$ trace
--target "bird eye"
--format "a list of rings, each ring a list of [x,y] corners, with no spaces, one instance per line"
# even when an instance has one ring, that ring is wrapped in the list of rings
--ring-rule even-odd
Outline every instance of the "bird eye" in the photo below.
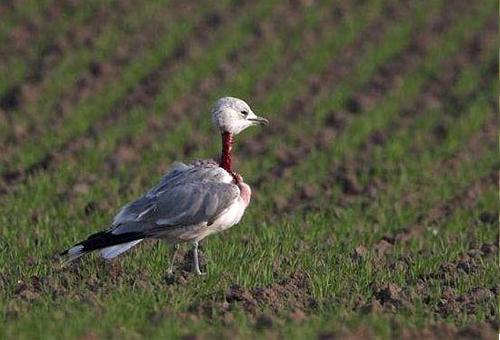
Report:
[[[239,112],[245,116],[248,116],[249,113],[247,112],[249,111],[243,110]]]

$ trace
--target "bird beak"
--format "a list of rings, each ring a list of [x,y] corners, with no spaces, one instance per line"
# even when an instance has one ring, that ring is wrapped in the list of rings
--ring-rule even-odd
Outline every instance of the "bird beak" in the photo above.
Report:
[[[269,123],[270,122],[266,119],[262,117],[255,116],[255,117],[248,118],[248,120],[255,124],[260,125],[262,125],[267,126]]]

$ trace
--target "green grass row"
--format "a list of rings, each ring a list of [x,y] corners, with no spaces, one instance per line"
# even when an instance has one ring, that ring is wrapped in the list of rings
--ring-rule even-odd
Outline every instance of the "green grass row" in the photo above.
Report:
[[[51,197],[58,197],[53,195],[57,193],[57,189],[54,192],[54,188],[56,188],[60,185],[55,183],[49,178],[43,178],[43,181],[47,181],[44,183],[39,181],[35,186],[36,190],[40,190],[36,197],[43,197],[44,202]],[[27,189],[25,198],[28,200],[24,202],[31,201],[30,206],[38,206],[37,202],[32,200],[34,196],[33,193],[33,186],[31,189]],[[63,172],[59,171],[58,170],[56,178],[59,179],[63,179],[67,180],[66,174],[65,176]],[[18,201],[13,205],[14,209],[23,205],[24,204]],[[78,172],[75,173],[75,169],[71,170],[70,168],[69,174],[78,176]],[[52,192],[54,194],[50,195],[48,193],[44,193],[45,190],[42,190],[44,187]],[[87,165],[96,163],[88,160],[84,162]],[[64,182],[60,184],[61,186],[68,185],[68,183]],[[97,196],[101,196],[93,193],[91,198]],[[94,156],[96,154],[93,152],[90,156]],[[81,167],[81,164],[76,166]],[[63,171],[66,169],[62,169]],[[47,187],[44,186],[47,185]],[[15,214],[10,215],[16,215]],[[52,222],[49,223],[52,224]]]
[[[369,10],[359,10],[358,14],[369,11],[373,15],[368,19],[355,16],[340,23],[337,29],[325,32],[318,44],[319,48],[314,48],[309,51],[306,59],[298,59],[289,67],[296,70],[293,78],[297,80],[292,83],[298,87],[292,87],[288,77],[277,84],[269,95],[281,98],[288,98],[307,89],[306,81],[311,75],[322,72],[329,63],[325,57],[325,49],[332,58],[339,53],[342,47],[352,42],[356,34],[360,32],[376,19],[381,9],[380,3],[370,4]],[[171,159],[182,156],[179,151],[178,145],[182,145],[194,134],[204,133],[203,138],[204,142],[197,146],[190,157],[204,157],[208,154],[216,154],[219,147],[219,139],[211,124],[211,120],[207,119],[208,112],[197,117],[190,117],[177,123],[175,129],[170,132],[167,139],[158,138],[151,150],[142,155],[145,164],[154,164],[157,159],[164,157]],[[276,75],[271,73],[274,65],[280,61],[280,57],[285,53],[284,46],[274,46],[264,50],[254,67],[247,67],[240,72],[217,92],[204,101],[204,108],[199,109],[207,112],[208,108],[217,97],[226,94],[236,95],[245,98],[250,96],[255,85],[252,80]],[[273,118],[289,103],[284,99],[275,105],[268,107],[259,103],[252,103],[253,106],[264,112],[266,117]],[[153,112],[162,112],[168,108],[167,95],[171,93],[177,94],[172,88],[158,94],[158,106],[154,106]],[[136,121],[131,121],[134,130],[126,133],[136,136],[146,133],[151,134],[140,124],[141,114]],[[331,32],[344,33],[348,33],[349,38],[337,38]],[[300,41],[296,30],[295,34],[288,35],[288,40],[294,41]],[[295,43],[294,53],[301,46]],[[231,93],[235,88],[236,94]]]
[[[58,178],[65,179],[67,179],[67,177],[63,174],[60,172],[58,172]],[[52,188],[54,187],[54,182],[52,181],[48,182],[47,183],[51,189]],[[54,197],[54,195],[39,195],[42,196],[46,199],[50,199],[50,197]],[[33,193],[32,193],[27,196],[31,198],[33,197]],[[87,161],[84,163],[88,164],[89,162]],[[15,204],[15,206],[19,206],[19,204]],[[146,164],[149,164],[149,162],[146,162]],[[147,171],[144,172],[147,173]],[[107,184],[106,187],[108,187]],[[97,196],[99,196],[98,194]],[[104,192],[103,193],[104,195]]]
[[[64,129],[59,134],[47,135],[37,141],[32,140],[22,145],[21,150],[18,151],[19,159],[13,159],[12,163],[16,164],[12,168],[25,167],[35,163],[53,148],[59,147],[70,140],[84,133],[98,120],[106,115],[143,78],[160,65],[174,48],[179,45],[192,27],[190,23],[184,22],[177,27],[179,32],[170,31],[168,35],[159,40],[154,50],[145,58],[132,64],[123,71],[123,79],[119,79],[117,83],[108,84],[109,90],[95,98],[91,98],[77,106],[72,115],[64,125]],[[223,37],[222,32],[226,34],[233,33],[225,39],[215,39],[216,43],[211,48],[209,54],[197,53],[194,59],[198,69],[202,68],[204,62],[214,64],[213,57],[227,52],[229,47],[233,47],[240,42],[235,40],[236,36],[242,38],[242,30],[237,27],[244,27],[243,32],[247,32],[253,28],[253,20],[249,19],[258,15],[265,16],[275,4],[272,2],[264,2],[257,6],[252,6],[251,11],[246,11],[245,16],[229,22],[231,27],[227,27],[218,30],[218,34],[214,38]],[[192,63],[185,63],[169,79],[168,84],[174,88],[178,86],[189,87],[195,79],[199,79],[194,71]],[[211,67],[201,70],[207,72]],[[127,116],[121,119],[126,120]],[[162,98],[166,100],[171,98]]]
[[[274,139],[270,144],[277,145],[300,145],[300,136],[311,134],[323,127],[328,114],[343,109],[349,99],[369,82],[382,66],[398,56],[410,43],[411,32],[420,30],[427,25],[430,11],[437,12],[441,9],[442,2],[434,2],[434,7],[429,9],[428,5],[415,9],[412,20],[406,20],[389,28],[385,34],[384,40],[379,43],[372,43],[368,42],[354,68],[353,72],[356,76],[337,80],[332,89],[328,89],[321,95],[317,97],[311,107],[307,108],[309,112],[304,112],[304,118],[300,124],[291,124],[287,125],[289,133]],[[270,155],[265,158],[266,163],[262,163],[258,160],[245,162],[243,174],[251,174],[268,171],[276,164],[276,155]],[[280,101],[280,92],[267,102],[262,104],[264,112],[281,112],[285,107],[285,102]],[[441,37],[434,36],[434,46],[438,45]],[[283,92],[296,93],[287,89]],[[218,145],[212,144],[213,149]],[[406,70],[410,72],[415,70]]]
[[[14,7],[12,12],[10,12],[2,17],[2,26],[0,26],[0,46],[5,46],[6,41],[12,29],[26,21],[31,21],[38,18],[40,14],[47,10],[47,9],[54,4],[54,0],[41,1],[33,0],[26,1],[20,6]]]
[[[219,59],[238,46],[239,40],[244,37],[238,29],[231,32],[237,32],[232,38],[224,31],[220,32],[219,37],[227,37],[224,39],[220,39],[223,46],[214,46],[209,55],[198,53],[192,63],[187,63],[177,72],[169,78],[169,82],[164,86],[157,97],[157,101],[150,110],[159,115],[163,113],[171,102],[193,86],[202,76],[212,71]],[[132,111],[132,117],[124,117],[118,123],[118,129],[129,134],[133,134],[140,129],[145,130],[147,122],[145,118],[149,112],[142,108],[139,108]],[[42,148],[46,150],[46,145],[54,144],[52,142],[61,143],[61,140],[56,140],[57,135],[47,137],[48,141],[41,140],[41,148],[33,148],[30,142],[25,148],[29,158],[33,160],[43,157],[44,153],[39,150]],[[83,123],[85,126],[94,123],[90,121],[91,117],[85,116],[75,118],[75,124],[79,122],[77,119],[86,119]],[[241,19],[239,25],[246,25],[245,29],[243,33],[251,28],[249,21]],[[132,131],[122,125],[127,125],[136,131]],[[113,139],[112,134],[108,134],[108,140]],[[263,9],[267,11],[268,8],[264,6]],[[306,23],[311,24],[310,19]]]
[[[131,45],[139,39],[143,39],[140,34],[153,22],[157,24],[159,12],[166,24],[157,28],[168,29],[173,22],[172,17],[173,13],[166,12],[165,8],[169,4],[164,1],[154,1],[130,10],[122,16],[114,18],[105,23],[95,39],[92,50],[85,46],[79,46],[65,52],[57,65],[45,75],[38,98],[29,102],[12,117],[13,121],[12,125],[37,126],[48,126],[49,119],[53,119],[55,107],[62,98],[75,89],[76,84],[81,75],[85,73],[92,61],[97,62],[105,62],[115,54],[118,46]],[[0,132],[0,141],[8,138],[12,133],[11,129],[6,126]]]
[[[78,178],[78,170],[84,163],[86,168],[87,167],[101,165],[102,159],[98,159],[98,163],[92,160],[99,154],[95,149],[89,149],[86,154],[85,161],[80,164],[67,164],[52,174],[43,174],[45,175],[33,179],[33,183],[28,183],[19,193],[19,195],[16,194],[20,200],[16,204],[11,206],[16,210],[15,206],[21,207],[27,204],[32,207],[40,206],[41,201],[32,201],[32,198],[38,197],[41,198],[43,197],[42,202],[51,204],[46,199],[57,199],[57,193],[59,185],[63,186],[70,185],[75,178]],[[108,139],[106,146],[112,144]],[[34,196],[33,189],[37,192]],[[120,131],[124,131],[121,128]],[[59,184],[56,183],[58,180]]]
[[[477,8],[455,22],[452,28],[442,36],[442,42],[439,49],[431,49],[427,55],[423,64],[405,77],[401,83],[401,87],[389,94],[381,105],[378,105],[368,113],[356,118],[352,119],[344,132],[336,137],[329,152],[322,150],[316,152],[312,151],[299,167],[310,169],[317,162],[339,159],[339,157],[362,144],[371,133],[386,126],[399,112],[402,108],[407,107],[420,92],[428,79],[440,71],[440,64],[460,50],[462,44],[482,27],[485,21],[480,19],[486,17],[489,9],[485,6],[484,8]],[[316,179],[329,176],[329,168],[319,168],[312,171],[304,171],[304,181],[308,181],[310,176]],[[335,97],[331,102],[317,108],[317,115],[327,114],[335,102]],[[244,168],[243,173],[251,173],[252,168]],[[242,166],[248,166],[252,162],[247,160]]]
[[[166,322],[155,328],[143,326],[145,318],[151,317],[148,306],[155,305],[159,308],[172,308],[173,312],[178,309],[182,310],[186,308],[186,301],[192,301],[192,297],[186,295],[187,287],[179,287],[172,291],[155,283],[151,283],[149,289],[131,287],[129,282],[125,281],[114,287],[112,291],[102,292],[107,299],[102,302],[108,306],[100,326],[96,326],[95,330],[104,335],[108,334],[119,335],[123,331],[114,327],[115,331],[110,332],[107,326],[119,324],[136,329],[137,334],[145,334],[157,336],[167,334],[183,334],[186,324],[186,320],[173,318],[170,322]],[[330,218],[318,221],[319,217],[314,218],[310,217],[301,223],[296,221],[293,225],[276,225],[252,226],[257,232],[257,237],[244,247],[238,244],[234,246],[234,252],[227,253],[227,244],[235,241],[230,239],[224,240],[224,257],[233,259],[234,264],[228,268],[226,263],[226,271],[237,268],[255,260],[247,255],[263,252],[261,266],[271,265],[268,259],[274,259],[277,252],[282,253],[281,258],[291,254],[286,251],[286,247],[294,247],[300,239],[309,244],[316,244],[318,249],[307,249],[308,256],[316,259],[310,259],[313,267],[318,265],[318,254],[323,254],[327,251],[332,254],[348,254],[345,248],[352,250],[357,244],[346,246],[340,242],[340,249],[335,249],[335,245],[325,244],[325,233],[336,234],[345,229],[341,228],[332,230]],[[61,306],[61,301],[56,299],[55,303],[62,318],[69,318],[68,327],[62,331],[71,334],[80,334],[93,324],[90,314],[93,309],[92,305],[68,302]],[[54,324],[49,322],[55,315],[49,316],[41,311],[32,315],[33,319],[24,322],[16,326],[26,329],[38,329],[36,318],[42,318],[38,321],[47,321],[47,325]],[[207,252],[211,261],[210,265],[211,273],[215,264],[224,261],[218,251],[214,253],[210,252],[217,244],[219,251],[221,239],[217,238],[215,242],[211,240]],[[139,266],[127,267],[128,262],[147,261],[150,255],[142,254],[139,259],[137,255],[123,259],[126,270],[130,270],[131,276],[142,271]],[[324,317],[314,316],[305,323],[311,325],[310,331],[318,324],[328,327],[328,313]],[[190,282],[190,289],[194,292],[213,291],[213,287],[206,289],[207,282],[200,282],[199,286],[194,282]],[[204,331],[207,322],[202,320],[197,322],[188,329],[195,331]],[[329,265],[320,272],[324,274],[330,271],[338,271],[339,267]],[[241,316],[249,332],[253,329],[252,322]],[[216,321],[209,323],[221,332],[223,325]],[[349,240],[352,235],[348,234],[337,238]],[[289,324],[290,331],[297,330],[297,325]],[[88,272],[84,269],[82,275],[91,275],[94,269]],[[171,297],[157,297],[165,293],[171,293]],[[55,331],[58,327],[52,328],[48,326],[47,332]],[[292,253],[301,260],[302,253]],[[350,282],[360,276],[349,277]],[[276,247],[276,242],[281,243],[281,247]],[[130,308],[135,309],[134,313],[130,313]],[[203,297],[203,292],[195,295]],[[308,229],[302,224],[311,225]],[[244,232],[233,230],[232,233]],[[228,279],[223,274],[220,278]],[[467,136],[459,135],[461,139]],[[314,230],[320,231],[315,235]],[[138,311],[141,306],[145,309]],[[76,320],[75,315],[81,316]],[[418,166],[418,160],[414,163]],[[307,267],[307,263],[301,264]],[[76,285],[73,289],[79,289]],[[151,281],[156,279],[152,276]],[[42,310],[46,307],[40,306]],[[127,299],[122,298],[127,295]]]
[[[6,171],[6,167],[17,169],[27,167],[43,159],[50,150],[59,147],[71,139],[83,133],[98,119],[112,110],[115,104],[125,96],[143,79],[160,66],[165,59],[174,52],[176,47],[180,45],[194,28],[197,22],[211,9],[207,6],[203,6],[192,16],[190,21],[178,21],[163,35],[158,39],[152,50],[144,51],[142,58],[136,59],[123,70],[120,77],[109,82],[103,92],[96,96],[91,96],[75,107],[71,115],[60,124],[65,128],[42,137],[38,136],[23,143],[8,162],[14,164],[0,164],[0,172]],[[219,9],[225,6],[228,2],[218,2]]]
[[[136,329],[137,334],[154,334],[158,336],[163,332],[169,334],[182,334],[181,328],[187,325],[186,321],[174,319],[168,322],[162,323],[160,327],[152,329],[144,325],[144,320],[148,320],[152,313],[162,308],[172,306],[173,310],[183,310],[192,293],[198,291],[198,296],[212,292],[214,285],[207,288],[203,282],[190,283],[194,289],[186,294],[186,286],[170,289],[154,283],[145,288],[151,288],[153,292],[146,291],[142,288],[130,286],[130,282],[126,281],[116,290],[101,292],[108,307],[104,313],[101,326],[96,326],[97,330],[106,334],[120,335],[126,331],[114,326],[115,331],[110,331],[110,325],[122,325],[125,329],[131,327]],[[220,237],[210,241],[207,250],[210,261],[210,268],[211,275],[224,272],[237,273],[237,269],[243,266],[239,279],[249,276],[252,272],[243,267],[255,259],[247,257],[242,245],[235,244],[233,253],[229,251],[232,247],[232,237],[241,239],[240,233],[247,232],[249,227],[257,231],[258,242],[263,242],[262,249],[258,244],[253,254],[261,252],[260,265],[267,266],[266,260],[271,259],[273,254],[287,251],[282,247],[276,246],[276,241],[287,242],[287,237],[293,237],[293,245],[297,244],[297,234],[295,229],[300,229],[304,225],[295,225],[294,229],[278,228],[281,226],[262,226],[256,217],[249,219],[247,215],[246,225],[225,235],[223,241]],[[26,319],[15,327],[28,329],[33,325],[33,332],[54,332],[57,328],[53,322],[47,322],[47,329],[41,329],[41,321],[51,321],[60,317],[67,322],[68,327],[63,330],[67,335],[83,333],[92,324],[93,310],[91,303],[72,302],[62,299],[55,301],[56,306],[61,308],[61,314],[46,314],[47,309],[53,305],[54,301],[42,302],[32,319]],[[167,259],[153,259],[160,267],[151,268],[147,266],[148,261],[143,261],[140,269],[138,262],[144,260],[151,260],[150,254],[138,254],[124,259],[125,269],[134,268],[141,272],[153,269],[155,274],[152,278],[153,282],[162,272],[161,267],[165,268]],[[309,221],[311,226],[331,233],[332,222],[330,218],[321,224],[317,221]],[[207,326],[207,322],[202,320],[198,323],[189,322],[193,331],[201,330]],[[90,266],[82,270],[84,275],[91,275],[97,268]],[[216,262],[221,256],[232,259],[231,263],[227,263]],[[333,265],[325,266],[323,273],[336,269]],[[314,244],[324,244],[324,237],[320,237]],[[266,236],[258,234],[265,228],[270,234]],[[218,287],[224,286],[228,279],[228,276],[222,276],[224,280]],[[86,286],[78,286],[76,282],[71,282],[75,290]],[[223,270],[213,270],[220,263]],[[130,278],[138,273],[131,270]],[[274,234],[279,230],[282,234],[278,237]],[[332,247],[328,251],[335,252],[336,248]],[[254,225],[248,224],[251,220],[255,221]],[[309,249],[310,253],[317,254],[313,250]],[[268,253],[261,251],[268,248]],[[215,248],[220,250],[213,254]],[[298,173],[298,178],[304,174]],[[325,320],[314,321],[320,323]]]
[[[315,157],[309,157],[303,160],[303,163],[293,169],[292,177],[281,181],[278,180],[268,184],[259,189],[259,200],[253,204],[247,213],[248,220],[254,220],[261,216],[266,207],[272,206],[273,202],[272,200],[274,193],[288,197],[294,194],[295,190],[294,186],[287,185],[286,181],[289,183],[294,182],[316,184],[320,187],[321,183],[329,178],[326,176],[319,176],[323,171],[329,172],[335,160],[341,159],[346,155],[359,153],[359,145],[356,146],[352,143],[346,142],[346,144],[338,147],[340,151],[331,157],[320,157],[318,156],[331,155],[332,151],[323,150],[321,154],[316,153]],[[342,225],[360,216],[368,216],[371,209],[367,210],[361,202],[357,210],[342,217],[346,221],[339,221],[339,225],[343,227]],[[474,120],[474,124],[461,123],[457,126],[467,127],[468,125],[470,129],[469,133],[476,131],[478,126],[485,120],[476,115],[466,117],[470,120]],[[272,275],[271,268],[269,272],[259,272],[259,280],[267,276],[271,281]],[[394,201],[402,193],[397,193],[392,201],[387,201],[387,209],[394,209]],[[399,109],[396,106],[394,111],[389,112],[394,117],[405,104],[401,103]],[[396,139],[394,143],[387,146],[388,150],[401,143],[401,140]],[[340,185],[337,183],[333,188],[335,193],[340,194]],[[384,167],[385,160],[379,160],[374,166]],[[373,235],[379,239],[387,230],[383,231]],[[485,110],[484,107],[476,108],[472,107],[469,109],[475,111]],[[359,225],[373,225],[373,221],[365,221],[365,224],[361,223]],[[452,150],[453,148],[449,145],[445,145],[443,150]],[[379,206],[373,207],[374,213],[379,211]],[[411,209],[408,214],[414,213],[419,209]],[[412,103],[411,97],[408,97],[407,105]],[[237,233],[232,233],[229,237],[238,237]],[[387,220],[380,220],[379,224],[385,224]],[[404,172],[400,177],[396,175],[396,178],[405,178]],[[246,283],[250,285],[255,284],[253,280]],[[420,160],[415,164],[419,165],[424,160]],[[416,192],[423,189],[415,188]],[[429,195],[429,205],[432,202]],[[370,160],[370,165],[375,161]],[[437,192],[437,196],[443,192]],[[388,216],[394,216],[393,212]],[[272,258],[265,255],[264,258]],[[416,170],[417,174],[422,171]],[[394,188],[393,184],[388,187]],[[462,139],[455,138],[454,141]],[[435,114],[432,111],[429,115]],[[403,153],[399,156],[407,155]],[[414,139],[408,139],[409,142]],[[365,115],[364,119],[368,119]],[[228,243],[232,243],[229,239]]]
[[[241,277],[254,277],[258,271],[260,280],[266,267],[277,270],[284,275],[283,268],[275,266],[276,259],[295,259],[290,262],[283,261],[288,270],[308,270],[314,283],[315,295],[321,302],[340,296],[353,296],[347,304],[354,308],[356,298],[361,295],[368,303],[373,292],[370,287],[371,282],[395,282],[404,287],[409,286],[405,279],[408,275],[412,278],[434,271],[446,252],[435,251],[432,258],[417,255],[421,247],[395,247],[396,252],[405,253],[409,251],[417,257],[409,275],[408,271],[375,271],[374,263],[368,260],[361,266],[350,258],[355,247],[364,243],[371,249],[370,243],[391,231],[387,226],[397,226],[406,225],[415,219],[415,212],[430,209],[421,205],[409,208],[409,215],[402,216],[394,211],[402,194],[414,185],[419,185],[418,197],[429,199],[429,205],[445,200],[462,191],[468,183],[491,171],[494,162],[491,149],[480,155],[480,159],[470,160],[460,165],[460,173],[467,176],[452,176],[449,181],[443,183],[439,180],[447,173],[446,169],[440,169],[439,173],[433,170],[442,159],[442,155],[455,149],[461,154],[468,154],[470,150],[461,151],[459,147],[450,148],[448,143],[466,140],[478,131],[477,127],[486,120],[476,112],[486,112],[485,116],[491,118],[491,107],[484,106],[483,98],[479,98],[463,111],[471,113],[461,119],[457,128],[452,130],[445,143],[422,150],[429,150],[410,158],[401,153],[399,160],[413,176],[409,176],[404,171],[393,173],[387,186],[389,190],[369,205],[370,209],[366,209],[366,201],[344,209],[326,208],[327,212],[306,214],[304,218],[299,216],[287,217],[289,222],[266,223],[260,227],[253,225],[241,228],[224,237],[224,245],[220,244],[223,240],[210,241],[211,270],[220,263],[222,268],[210,274],[216,277],[226,271],[239,271]],[[433,126],[433,112],[428,112],[409,129],[402,130],[384,149],[389,150],[402,141],[409,148],[414,137],[427,136]],[[458,283],[466,290],[476,285],[484,279],[491,287],[494,267],[490,263],[484,272]],[[478,211],[470,208],[468,220],[462,217],[448,221],[439,230],[453,227],[457,219],[462,222],[461,228],[467,228],[472,220],[477,219]],[[450,248],[449,244],[443,243],[442,236],[430,233],[425,236],[433,239],[432,247]],[[242,249],[238,242],[248,231],[250,227],[256,237]],[[426,321],[435,306],[431,305],[428,309],[419,311],[414,321]],[[448,251],[448,260],[454,260],[457,254],[468,249],[457,243],[454,250]],[[241,270],[241,263],[254,263],[258,268],[249,271],[248,266]],[[385,159],[372,162],[376,168],[386,166]],[[495,231],[490,229],[488,241],[494,240]],[[334,309],[330,313],[353,313],[349,310],[343,311]],[[490,192],[489,209],[494,208]],[[233,258],[229,267],[224,258]],[[224,256],[218,255],[224,246]],[[356,288],[351,288],[352,282],[356,282]],[[302,248],[301,243],[312,246]],[[262,284],[252,279],[253,284]],[[235,244],[231,248],[225,244]],[[440,194],[448,190],[446,195]]]
[[[9,90],[15,86],[19,85],[25,79],[29,72],[39,59],[40,56],[46,53],[52,43],[68,32],[71,27],[85,23],[90,20],[97,9],[111,4],[111,0],[101,1],[88,1],[78,10],[64,12],[55,20],[47,25],[43,25],[43,32],[32,42],[29,50],[24,53],[22,57],[16,55],[9,58],[0,64],[0,98]],[[33,7],[38,5],[32,3]],[[30,9],[31,5],[26,8]]]
[[[416,98],[426,81],[439,71],[439,64],[459,51],[460,43],[466,41],[466,36],[470,36],[477,32],[478,28],[471,27],[466,35],[456,31],[467,23],[477,25],[473,19],[468,21],[461,18],[455,22],[454,26],[431,45],[424,63],[405,75],[398,88],[388,95],[383,102],[367,113],[351,119],[348,123],[347,130],[333,140],[331,150],[313,150],[303,161],[302,167],[313,166],[318,160],[325,159],[335,160],[344,154],[350,154],[346,149],[351,150],[363,143],[370,134],[390,122],[393,117],[398,114],[401,106],[408,107],[406,103],[412,103],[411,98]],[[319,103],[316,107],[314,117],[319,117],[305,120],[301,122],[302,131],[306,133],[315,129],[309,130],[308,126],[317,127],[313,125],[316,121],[323,122],[328,113],[343,108],[338,103],[335,96]],[[240,165],[242,174],[251,174],[270,169],[273,163],[267,164],[258,159],[247,159]],[[330,168],[318,168],[308,174],[306,170],[304,180],[307,181],[309,176],[316,178],[329,176]],[[456,46],[447,51],[431,47],[451,45]],[[298,141],[290,139],[286,141],[287,145],[296,145]],[[346,96],[341,96],[340,99],[349,98],[350,92],[345,91]],[[282,195],[284,189],[279,190]],[[287,189],[294,190],[293,186]],[[440,60],[435,60],[437,55]],[[270,204],[267,200],[264,204]],[[340,84],[341,89],[344,84]]]

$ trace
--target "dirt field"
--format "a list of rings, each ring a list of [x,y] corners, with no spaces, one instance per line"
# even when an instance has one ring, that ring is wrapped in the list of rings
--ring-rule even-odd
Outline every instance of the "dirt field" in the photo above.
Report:
[[[177,0],[132,1],[104,0],[11,0],[0,3],[0,330],[1,338],[171,338],[399,338],[496,338],[499,326],[498,129],[498,7],[494,1],[403,1],[239,0],[189,2]],[[183,246],[174,279],[165,276],[171,252],[165,243],[146,242],[110,263],[92,255],[63,268],[57,253],[94,232],[107,228],[118,208],[154,185],[174,161],[219,157],[220,139],[211,122],[209,108],[222,95],[241,97],[272,123],[267,129],[252,129],[237,136],[235,168],[253,188],[252,201],[240,225],[201,242],[204,277],[192,275],[189,245]]]

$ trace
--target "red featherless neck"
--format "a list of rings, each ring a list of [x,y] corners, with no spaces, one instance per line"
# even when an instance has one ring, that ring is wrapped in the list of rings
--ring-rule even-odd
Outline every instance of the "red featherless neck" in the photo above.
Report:
[[[233,134],[228,132],[223,132],[222,135],[222,153],[220,163],[220,167],[221,167],[232,174],[232,154],[233,138]]]

